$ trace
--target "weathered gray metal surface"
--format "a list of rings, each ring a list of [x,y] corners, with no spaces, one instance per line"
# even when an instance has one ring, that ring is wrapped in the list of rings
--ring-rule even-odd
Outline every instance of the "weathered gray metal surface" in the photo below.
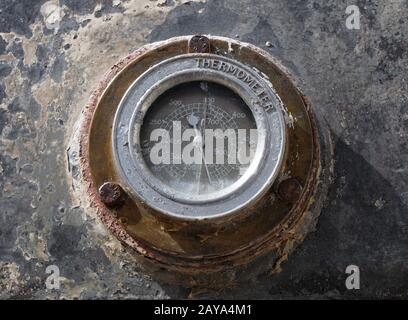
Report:
[[[80,199],[71,195],[72,183],[66,170],[75,176],[78,169],[74,154],[67,162],[67,144],[76,121],[91,92],[106,71],[122,56],[146,43],[184,34],[204,33],[237,38],[265,48],[288,68],[321,117],[326,119],[334,138],[335,178],[329,190],[329,197],[315,230],[284,264],[280,274],[262,276],[246,286],[216,293],[203,293],[203,297],[254,298],[304,297],[309,298],[406,297],[408,289],[408,151],[407,42],[408,2],[403,0],[387,1],[264,1],[213,0],[201,1],[102,1],[102,5],[90,0],[70,1],[29,1],[6,1],[0,4],[0,186],[0,298],[183,298],[197,295],[188,289],[158,283],[144,275],[133,259],[107,231]],[[344,285],[346,265],[357,264],[361,270],[361,290],[348,291]],[[347,4],[357,4],[362,12],[361,30],[348,30],[345,26]],[[47,265],[58,265],[63,277],[60,290],[45,290],[46,270]]]

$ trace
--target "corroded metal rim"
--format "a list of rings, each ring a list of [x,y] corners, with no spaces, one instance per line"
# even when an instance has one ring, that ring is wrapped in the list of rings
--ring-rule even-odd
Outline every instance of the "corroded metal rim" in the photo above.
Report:
[[[96,207],[100,219],[117,238],[143,256],[170,270],[192,275],[204,272],[212,272],[247,264],[256,258],[273,250],[277,255],[277,260],[284,259],[290,249],[287,243],[293,243],[303,239],[307,231],[302,230],[302,223],[319,215],[308,210],[314,205],[318,183],[321,172],[320,151],[321,140],[318,135],[317,126],[310,104],[305,97],[294,85],[286,69],[282,66],[266,52],[252,45],[220,37],[211,37],[213,53],[229,56],[242,61],[250,60],[266,74],[275,73],[276,77],[269,79],[277,89],[287,107],[286,121],[289,127],[288,143],[290,147],[286,152],[286,160],[277,181],[271,189],[270,196],[274,195],[279,182],[287,178],[289,172],[305,172],[305,176],[298,177],[302,184],[302,192],[299,199],[294,204],[277,199],[271,206],[266,198],[255,207],[248,208],[241,221],[230,225],[232,231],[225,230],[219,226],[232,221],[222,221],[213,227],[207,224],[191,226],[167,220],[159,214],[150,212],[143,204],[138,204],[137,209],[142,219],[153,227],[162,226],[174,240],[177,233],[181,233],[176,243],[186,245],[182,237],[187,237],[201,228],[207,228],[208,232],[203,234],[204,241],[198,241],[197,246],[173,247],[164,248],[156,245],[164,240],[159,237],[156,244],[149,242],[157,239],[142,239],[137,235],[138,229],[130,229],[131,222],[123,223],[122,215],[128,219],[126,210],[110,210],[101,202],[97,190],[105,178],[115,179],[115,172],[103,177],[98,175],[92,165],[90,145],[93,118],[101,101],[106,98],[112,85],[117,79],[126,77],[126,70],[135,65],[144,58],[146,65],[166,56],[166,50],[172,51],[170,56],[188,52],[187,46],[190,36],[176,38],[146,46],[132,53],[113,66],[93,93],[88,104],[84,110],[80,131],[80,164],[82,176],[87,189],[92,206]],[[302,142],[303,137],[297,133],[305,130],[310,130],[310,143],[305,151],[309,159],[299,164],[296,159],[297,155],[290,155],[294,148],[293,135]],[[304,113],[310,126],[304,122],[291,125],[290,120],[293,111]],[[254,209],[260,218],[267,219],[272,227],[263,231],[263,225],[253,219]],[[234,249],[224,239],[233,238],[233,232],[242,232]],[[274,213],[282,209],[282,214],[278,215],[275,221],[266,214],[270,211]],[[240,223],[248,226],[246,235]],[[225,233],[221,240],[214,239]],[[260,230],[261,234],[251,234]],[[200,254],[197,247],[204,251]],[[159,57],[151,57],[152,53]],[[248,241],[253,235],[253,241]],[[161,220],[158,225],[156,219]],[[121,89],[124,95],[125,89]]]

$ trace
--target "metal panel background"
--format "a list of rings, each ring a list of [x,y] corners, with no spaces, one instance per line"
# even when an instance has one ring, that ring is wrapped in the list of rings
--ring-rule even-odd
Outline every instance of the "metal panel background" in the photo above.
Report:
[[[272,1],[228,0],[186,1],[166,0],[102,1],[82,0],[38,1],[10,1],[0,3],[0,238],[0,298],[180,298],[191,297],[258,298],[301,297],[306,298],[405,297],[408,289],[408,149],[407,44],[408,0],[380,1],[326,1],[276,0]],[[67,162],[67,144],[75,123],[92,90],[110,67],[121,57],[144,44],[174,36],[195,33],[221,35],[249,42],[266,49],[287,67],[319,113],[326,119],[334,138],[335,178],[330,188],[328,202],[321,215],[316,229],[283,265],[279,275],[264,275],[243,289],[237,288],[216,293],[199,292],[158,283],[146,276],[90,211],[83,207],[80,199],[72,197],[70,174],[77,175],[77,164]],[[361,290],[348,291],[344,285],[346,266],[357,264],[361,270]],[[58,265],[63,277],[60,290],[49,291],[45,287],[47,265]],[[347,30],[345,8],[350,4],[358,5],[362,14],[360,30]]]

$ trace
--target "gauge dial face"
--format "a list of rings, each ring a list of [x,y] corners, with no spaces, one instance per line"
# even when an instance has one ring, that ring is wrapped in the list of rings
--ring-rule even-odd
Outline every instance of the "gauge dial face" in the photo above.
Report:
[[[209,81],[195,81],[181,84],[168,90],[156,99],[145,114],[140,132],[140,145],[144,161],[148,169],[164,185],[169,188],[185,194],[190,198],[197,196],[215,194],[239,181],[247,170],[255,153],[257,145],[257,136],[256,123],[251,111],[241,97],[227,87]]]

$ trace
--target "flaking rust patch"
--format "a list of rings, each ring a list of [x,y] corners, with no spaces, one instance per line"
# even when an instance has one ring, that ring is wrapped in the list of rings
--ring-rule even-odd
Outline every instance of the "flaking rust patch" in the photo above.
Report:
[[[58,31],[60,26],[60,23],[65,14],[64,10],[60,6],[59,0],[52,0],[45,2],[41,7],[40,12],[42,15],[44,19],[45,24],[48,29],[54,30],[54,34],[57,34]]]
[[[0,297],[5,299],[11,296],[18,291],[19,286],[22,285],[21,280],[20,267],[14,262],[0,262]]]
[[[29,232],[27,235],[23,232],[18,232],[23,234],[18,237],[16,245],[20,250],[27,261],[33,259],[37,259],[41,261],[49,261],[49,255],[47,249],[47,244],[42,235],[36,232]]]
[[[33,96],[42,107],[47,108],[54,102],[58,101],[60,96],[60,92],[62,88],[62,85],[55,82],[48,76],[40,83],[36,84],[31,88]]]
[[[38,45],[52,40],[54,36],[53,35],[49,36],[45,36],[43,32],[43,23],[38,20],[30,26],[33,34],[31,38],[21,37],[21,44],[24,52],[24,56],[23,61],[24,65],[30,67],[39,61],[36,54]]]
[[[5,90],[7,98],[7,100],[2,102],[7,104],[11,102],[17,95],[23,84],[25,78],[22,75],[21,71],[17,68],[13,68],[12,72],[7,76],[8,77],[3,78],[2,82],[5,86]]]

